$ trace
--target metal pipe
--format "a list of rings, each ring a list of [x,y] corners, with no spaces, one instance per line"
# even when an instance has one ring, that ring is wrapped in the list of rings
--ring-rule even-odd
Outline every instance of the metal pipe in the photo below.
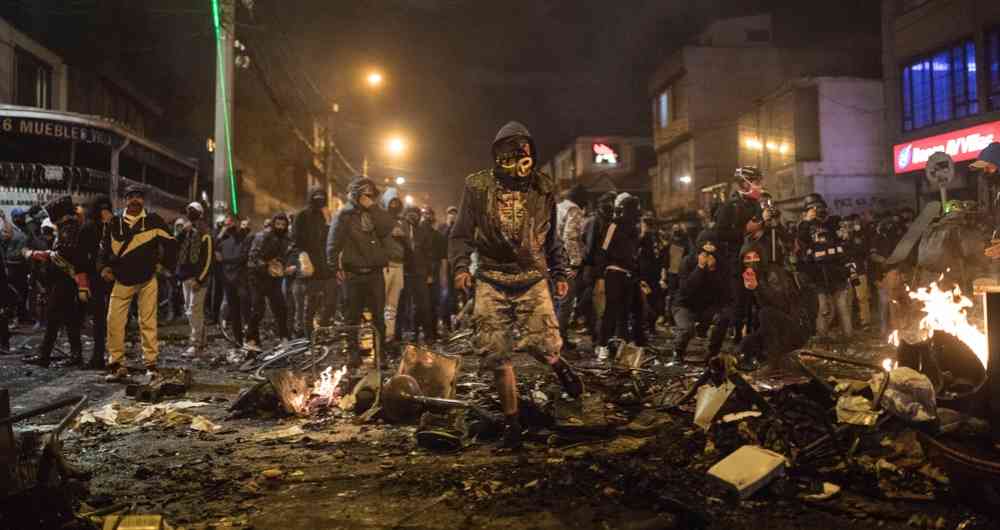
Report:
[[[78,402],[87,397],[85,396],[71,396],[60,400],[53,403],[34,408],[27,411],[4,418],[0,418],[0,425],[10,424],[68,406]]]

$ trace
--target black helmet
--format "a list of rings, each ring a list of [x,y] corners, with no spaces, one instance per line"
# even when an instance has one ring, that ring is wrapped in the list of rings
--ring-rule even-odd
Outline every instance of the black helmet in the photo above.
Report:
[[[810,208],[822,206],[824,209],[827,205],[823,198],[821,194],[815,193],[810,193],[804,197],[803,202],[803,209],[806,210],[810,209]]]
[[[75,209],[71,195],[64,195],[52,200],[47,203],[44,208],[48,214],[50,220],[54,223],[59,224],[64,217],[74,215]]]
[[[759,168],[755,166],[743,166],[735,169],[735,178],[738,180],[744,180],[752,182],[758,182],[763,179],[763,175]]]

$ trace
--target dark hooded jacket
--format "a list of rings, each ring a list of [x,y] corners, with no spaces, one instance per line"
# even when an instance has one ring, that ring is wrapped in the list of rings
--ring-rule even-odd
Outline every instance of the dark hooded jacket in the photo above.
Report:
[[[679,274],[680,286],[675,304],[697,312],[726,304],[731,294],[729,290],[730,280],[727,267],[728,263],[720,258],[722,255],[718,236],[710,230],[705,230],[699,236],[695,247],[692,252],[685,257]],[[708,267],[698,268],[698,257],[706,241],[713,241],[719,249],[716,253],[716,269],[711,271]]]
[[[740,251],[740,259],[751,250],[755,250],[762,258],[756,269],[758,287],[751,292],[762,317],[761,326],[765,328],[768,350],[787,352],[802,346],[814,331],[819,304],[814,291],[799,288],[790,272],[779,263],[769,262],[763,259],[765,248],[757,243],[746,243]],[[781,314],[785,317],[770,322],[766,321],[773,314]]]
[[[328,265],[332,271],[342,270],[351,273],[371,273],[388,265],[388,259],[383,243],[384,238],[391,233],[394,221],[386,211],[376,205],[365,211],[358,203],[358,197],[355,188],[361,183],[371,184],[369,179],[357,179],[352,184],[348,202],[335,215],[329,231],[326,244]]]
[[[435,233],[431,227],[420,222],[419,218],[415,224],[408,221],[406,212],[415,210],[419,213],[419,209],[410,206],[404,213],[403,229],[406,236],[404,271],[406,275],[425,277],[433,272],[434,259],[437,255],[435,244]]]
[[[255,235],[250,247],[247,265],[250,271],[261,276],[268,276],[268,264],[273,260],[277,259],[285,265],[291,265],[297,263],[293,242],[287,232],[283,236],[273,229],[274,221],[278,219],[289,220],[285,214],[279,213],[272,217],[272,227],[263,230]]]
[[[101,221],[101,209],[107,209],[113,212],[112,203],[107,196],[102,195],[94,198],[88,206],[88,212],[89,216],[81,228],[79,242],[81,250],[87,254],[88,266],[85,271],[92,275],[92,282],[97,280],[96,262],[100,254],[100,243],[105,238],[108,228],[108,224]]]
[[[720,207],[716,213],[715,220],[716,224],[715,229],[718,233],[721,250],[734,261],[737,257],[746,235],[746,225],[755,216],[762,216],[761,206],[758,201],[746,197],[738,192],[734,192],[730,199]]]
[[[326,240],[329,230],[328,224],[321,208],[317,208],[311,204],[311,196],[318,191],[322,192],[322,188],[311,188],[307,196],[308,206],[295,216],[292,232],[295,247],[298,251],[307,252],[315,271],[311,279],[322,280],[332,277],[326,258]]]
[[[390,187],[385,190],[382,196],[382,206],[389,214],[394,227],[399,227],[402,232],[405,223],[402,219],[402,202],[399,197],[398,188]],[[407,243],[405,236],[396,236],[392,234],[390,228],[390,233],[383,238],[382,242],[389,262],[397,264],[403,264],[405,257],[405,247]],[[395,215],[390,209],[390,205],[394,200],[400,203],[400,210]]]
[[[454,273],[468,272],[473,251],[479,254],[477,276],[499,287],[517,289],[526,288],[549,276],[558,281],[567,278],[561,242],[556,231],[556,185],[551,177],[534,168],[528,177],[513,179],[494,169],[485,169],[467,177],[458,216],[449,238],[449,258]],[[498,131],[493,146],[504,140],[516,136],[530,137],[529,131],[521,123],[510,122]],[[537,151],[532,143],[532,155],[537,164]]]
[[[232,284],[238,284],[245,281],[247,264],[251,237],[237,226],[223,228],[217,240],[217,249],[221,257],[218,263],[223,267],[223,271],[226,281]]]

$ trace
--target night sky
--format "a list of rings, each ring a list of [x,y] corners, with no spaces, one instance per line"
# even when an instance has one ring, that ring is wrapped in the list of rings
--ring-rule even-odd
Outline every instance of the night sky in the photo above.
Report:
[[[504,0],[255,0],[252,14],[241,8],[237,36],[245,41],[262,74],[248,70],[237,71],[237,121],[234,132],[265,144],[278,135],[291,134],[263,87],[264,75],[282,109],[308,134],[314,113],[337,101],[337,142],[356,167],[365,151],[383,164],[381,141],[393,132],[410,139],[410,153],[389,172],[405,174],[415,186],[435,190],[433,205],[440,207],[459,199],[462,177],[491,163],[489,147],[496,130],[508,120],[521,120],[533,131],[543,162],[575,136],[612,134],[651,135],[647,81],[655,67],[677,46],[694,35],[712,18],[754,14],[763,9],[787,13],[796,29],[808,32],[815,26],[857,26],[870,33],[878,31],[878,1],[849,0],[830,7],[832,13],[815,15],[813,6],[790,0]],[[140,90],[163,104],[167,117],[157,135],[193,154],[203,154],[204,139],[212,134],[215,61],[208,0],[19,0],[2,6],[3,16],[63,54],[71,64],[98,63],[132,81]],[[368,68],[382,69],[388,80],[384,89],[373,97],[361,81]],[[846,5],[868,6],[860,11]]]

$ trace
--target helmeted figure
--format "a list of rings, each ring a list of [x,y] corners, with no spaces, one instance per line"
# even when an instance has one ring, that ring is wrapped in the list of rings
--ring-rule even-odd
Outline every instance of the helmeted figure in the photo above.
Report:
[[[547,279],[553,279],[559,298],[565,296],[568,289],[563,250],[557,233],[555,180],[536,169],[537,153],[529,132],[521,123],[510,122],[499,131],[492,146],[494,167],[477,172],[467,177],[461,206],[449,239],[449,255],[458,289],[471,289],[470,263],[473,252],[478,254],[475,291],[476,348],[482,357],[481,368],[493,371],[506,421],[504,445],[513,449],[521,445],[516,381],[511,358],[514,351],[524,351],[552,368],[568,393],[575,397],[583,393],[583,383],[560,355],[562,342]]]

